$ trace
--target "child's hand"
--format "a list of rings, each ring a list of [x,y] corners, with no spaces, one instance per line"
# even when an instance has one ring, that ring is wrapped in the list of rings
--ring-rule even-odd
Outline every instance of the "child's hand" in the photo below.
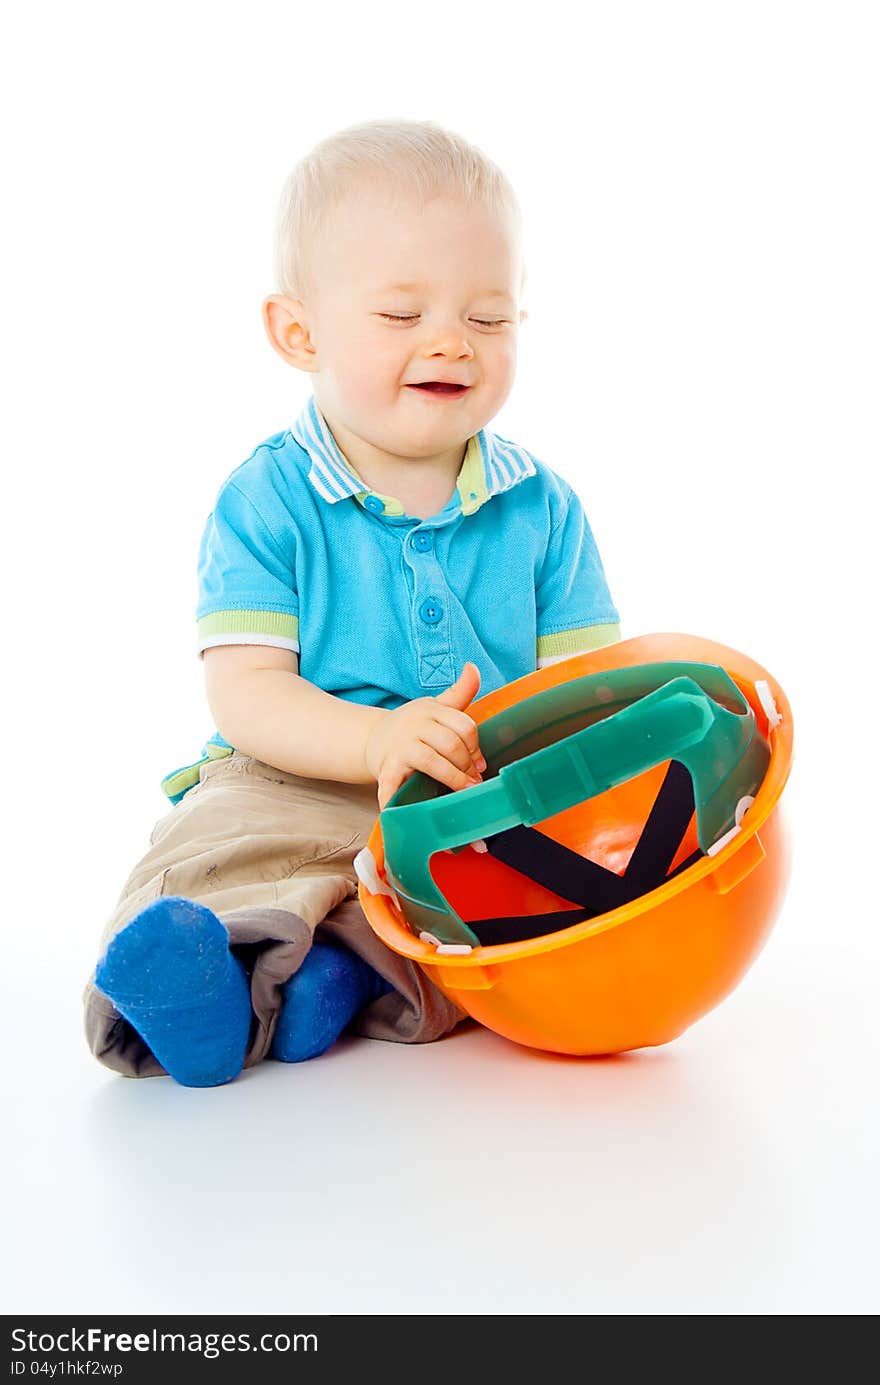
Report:
[[[380,812],[411,772],[420,771],[455,790],[469,787],[478,782],[486,765],[480,751],[476,724],[464,711],[479,691],[480,675],[475,665],[467,662],[456,682],[441,695],[413,700],[392,711],[377,724],[367,741],[365,756],[366,768],[377,781]]]

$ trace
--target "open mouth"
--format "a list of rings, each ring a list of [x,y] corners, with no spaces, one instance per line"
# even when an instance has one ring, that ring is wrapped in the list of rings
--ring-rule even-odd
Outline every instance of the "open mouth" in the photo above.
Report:
[[[469,387],[441,382],[426,382],[407,386],[410,388],[418,390],[424,393],[448,397],[457,397],[463,395]]]

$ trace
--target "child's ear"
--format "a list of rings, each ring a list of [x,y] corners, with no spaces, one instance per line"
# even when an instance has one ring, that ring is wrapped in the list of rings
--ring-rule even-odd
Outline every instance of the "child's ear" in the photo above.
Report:
[[[261,310],[263,323],[271,345],[286,362],[300,369],[313,372],[317,370],[316,352],[310,338],[307,311],[302,300],[279,294],[271,294],[263,302]]]

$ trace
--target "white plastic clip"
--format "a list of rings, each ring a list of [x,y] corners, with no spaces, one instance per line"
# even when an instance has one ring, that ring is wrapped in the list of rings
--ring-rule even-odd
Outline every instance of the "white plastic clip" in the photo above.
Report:
[[[463,944],[447,944],[443,943],[430,932],[424,931],[419,934],[420,940],[433,945],[438,955],[466,955],[472,952],[472,946]]]
[[[396,893],[379,875],[374,856],[369,848],[365,847],[353,858],[353,866],[359,879],[372,894],[382,894],[390,897],[399,910],[401,909],[399,898]]]
[[[735,824],[739,827],[745,814],[755,801],[753,796],[748,795],[741,798],[737,804],[735,811]]]
[[[757,696],[768,719],[769,727],[772,731],[782,721],[782,717],[777,707],[767,680],[757,680],[754,685]]]
[[[734,816],[736,825],[710,847],[707,851],[707,856],[715,856],[724,846],[741,832],[741,823],[745,814],[755,801],[753,796],[746,795],[739,800],[736,806]]]
[[[712,857],[719,853],[725,845],[741,832],[741,828],[737,825],[732,828],[711,846],[707,850],[707,856]]]

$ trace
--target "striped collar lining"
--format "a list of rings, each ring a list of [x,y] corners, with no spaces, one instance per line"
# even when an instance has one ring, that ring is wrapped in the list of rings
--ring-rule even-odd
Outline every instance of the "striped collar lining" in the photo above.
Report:
[[[293,438],[308,454],[311,464],[309,480],[324,500],[331,504],[353,496],[362,504],[369,497],[377,496],[383,502],[383,513],[390,515],[402,515],[406,513],[398,499],[365,490],[363,481],[340,450],[313,394],[290,431]],[[492,496],[508,490],[537,471],[535,462],[526,450],[484,428],[469,439],[463,463],[456,483],[463,515],[472,514]]]

